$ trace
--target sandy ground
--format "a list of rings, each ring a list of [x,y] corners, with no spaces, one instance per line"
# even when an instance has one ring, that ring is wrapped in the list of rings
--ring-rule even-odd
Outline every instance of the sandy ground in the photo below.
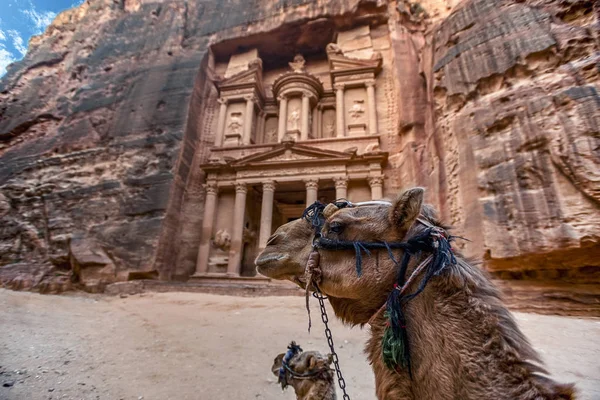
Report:
[[[0,400],[73,399],[295,399],[291,388],[282,393],[270,371],[273,358],[285,349],[290,340],[296,340],[306,349],[327,350],[316,302],[313,306],[313,333],[307,334],[307,321],[302,297],[278,297],[244,298],[192,293],[145,294],[126,297],[56,296],[0,290]],[[517,313],[518,321],[559,381],[576,382],[583,399],[600,399],[600,321]],[[350,329],[334,321],[332,329],[339,351],[340,361],[353,399],[373,399],[373,377],[362,351],[366,330]]]

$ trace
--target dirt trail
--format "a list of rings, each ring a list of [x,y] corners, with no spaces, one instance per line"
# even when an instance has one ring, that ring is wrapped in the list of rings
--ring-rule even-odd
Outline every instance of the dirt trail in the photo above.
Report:
[[[82,399],[167,400],[295,399],[291,388],[282,393],[270,371],[273,358],[293,339],[307,349],[327,351],[316,304],[313,304],[313,332],[309,336],[302,297],[241,298],[194,293],[161,293],[130,296],[126,298],[95,296],[53,296],[0,290],[0,400]],[[521,326],[547,363],[549,369],[559,381],[576,382],[584,400],[600,399],[600,321],[519,313],[517,317]],[[362,352],[367,331],[346,328],[334,320],[332,329],[339,349],[340,361],[353,399],[373,399],[373,375]]]

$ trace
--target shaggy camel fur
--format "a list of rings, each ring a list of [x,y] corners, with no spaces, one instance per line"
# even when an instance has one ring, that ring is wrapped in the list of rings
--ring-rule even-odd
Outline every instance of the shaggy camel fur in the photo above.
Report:
[[[327,295],[336,315],[346,323],[361,326],[369,323],[372,332],[365,349],[375,374],[377,399],[396,400],[478,400],[482,399],[505,400],[574,399],[574,386],[557,383],[545,376],[540,359],[501,300],[500,294],[484,271],[458,256],[458,261],[430,280],[424,291],[403,307],[410,350],[412,378],[406,368],[389,369],[385,364],[382,355],[382,342],[386,321],[382,308],[393,288],[398,268],[385,250],[371,250],[371,256],[362,256],[362,276],[357,276],[354,250],[319,250],[321,275],[320,289]],[[334,240],[377,242],[402,242],[424,231],[426,227],[416,219],[420,216],[436,226],[443,227],[434,218],[433,209],[423,205],[423,188],[414,188],[403,193],[390,205],[378,205],[339,209],[331,204],[323,212],[325,220],[321,230],[322,237]],[[290,280],[305,288],[303,278],[314,235],[310,222],[300,219],[283,225],[271,236],[265,249],[255,261],[259,272],[272,278]],[[420,253],[412,258],[407,271],[407,277],[429,255]],[[403,250],[394,250],[395,258],[401,260]],[[409,292],[415,292],[417,283],[412,283]]]
[[[284,369],[285,377],[285,382],[282,387],[289,385],[293,387],[298,400],[336,400],[335,384],[333,371],[330,367],[332,360],[331,355],[325,356],[316,351],[297,352],[288,362],[288,367],[295,373],[293,374]],[[275,357],[272,369],[273,374],[278,377],[280,376],[280,371],[285,354],[283,353]],[[311,375],[315,375],[305,378],[294,377],[294,374],[301,375]]]

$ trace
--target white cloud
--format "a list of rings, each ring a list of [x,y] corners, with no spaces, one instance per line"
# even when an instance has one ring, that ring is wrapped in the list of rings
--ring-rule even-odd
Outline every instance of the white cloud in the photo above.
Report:
[[[34,25],[34,29],[36,32],[36,34],[42,34],[47,26],[53,21],[57,14],[50,11],[46,11],[38,12],[35,7],[30,3],[31,8],[22,10],[19,10],[28,17]]]
[[[1,28],[0,31],[0,41],[2,41],[6,40],[6,36],[3,30]],[[0,21],[1,23],[1,19]]]
[[[24,44],[23,38],[20,35],[16,30],[8,30],[7,32],[8,34],[11,38],[13,42],[13,46],[20,52],[23,57],[27,52],[27,48]]]
[[[16,61],[16,60],[10,52],[6,50],[6,49],[3,44],[0,44],[0,77],[2,77],[6,72],[6,67],[10,64]]]

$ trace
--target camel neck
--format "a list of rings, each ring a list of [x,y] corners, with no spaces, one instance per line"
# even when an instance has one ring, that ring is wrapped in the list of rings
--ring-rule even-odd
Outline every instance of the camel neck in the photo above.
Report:
[[[366,349],[367,355],[372,366],[375,377],[376,394],[378,399],[395,399],[410,400],[414,399],[412,388],[411,380],[408,373],[408,370],[399,368],[395,370],[390,369],[385,365],[382,355],[382,344],[386,321],[383,312],[377,312],[370,322],[371,336],[367,342]]]

